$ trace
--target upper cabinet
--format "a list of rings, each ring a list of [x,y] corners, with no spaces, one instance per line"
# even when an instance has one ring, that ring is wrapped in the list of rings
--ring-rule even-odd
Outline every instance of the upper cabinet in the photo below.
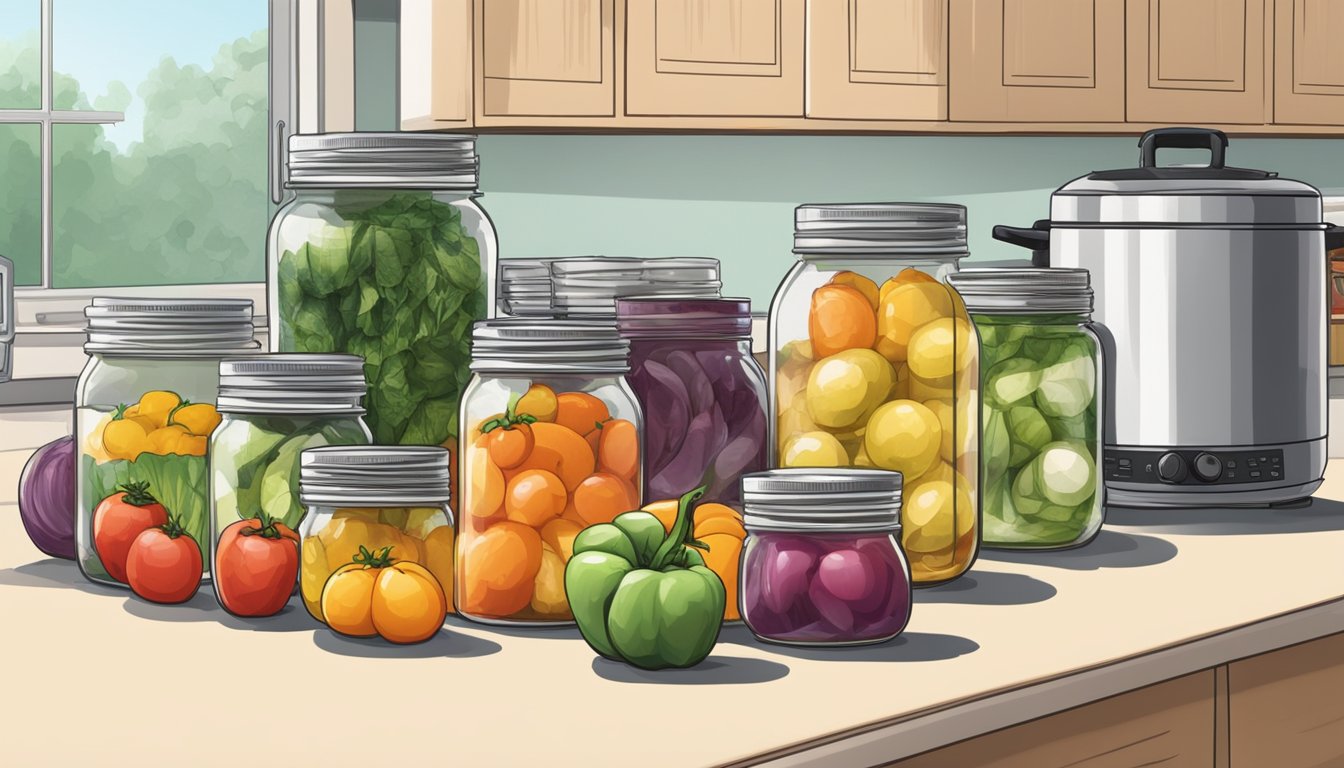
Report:
[[[626,111],[628,115],[667,116],[783,117],[803,115],[803,36],[804,0],[626,0]]]
[[[1225,124],[1229,123],[1260,124],[1266,122],[1265,73],[1265,0],[1127,0],[1127,120],[1137,122]]]
[[[950,119],[963,121],[1024,122],[1120,122],[1124,120],[1124,37],[1116,32],[1124,27],[1124,0],[962,0],[953,4],[950,22]]]
[[[1338,48],[1344,37],[1344,3],[1339,0],[1274,0],[1274,122],[1319,125],[1344,125],[1344,56],[1339,55]]]
[[[615,77],[615,0],[476,0],[476,66],[480,114],[483,124],[496,117],[513,118],[529,116],[560,117],[612,117],[617,115]]]
[[[816,118],[874,120],[947,120],[948,0],[808,0],[806,14],[806,116]]]

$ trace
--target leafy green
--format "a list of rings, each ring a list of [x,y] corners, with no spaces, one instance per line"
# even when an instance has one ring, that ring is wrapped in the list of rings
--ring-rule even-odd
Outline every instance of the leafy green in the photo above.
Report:
[[[280,304],[280,351],[339,352],[363,356],[369,388],[367,423],[378,444],[441,444],[458,436],[457,407],[469,374],[471,324],[486,317],[486,278],[477,241],[463,225],[459,208],[434,199],[431,193],[400,192],[371,207],[336,205],[336,225],[326,221],[313,229],[306,242],[293,245],[281,254],[278,271]]]

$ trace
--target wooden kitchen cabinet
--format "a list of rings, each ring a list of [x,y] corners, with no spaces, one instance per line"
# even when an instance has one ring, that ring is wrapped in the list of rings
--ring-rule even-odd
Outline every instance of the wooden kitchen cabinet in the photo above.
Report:
[[[802,117],[803,111],[804,0],[626,0],[626,29],[625,92],[626,114],[635,116]]]
[[[1232,663],[1228,672],[1231,749],[1232,763],[1237,766],[1273,766],[1277,768],[1300,768],[1344,765],[1344,634],[1336,634],[1303,644]]]
[[[1192,766],[1215,766],[1216,692],[1216,670],[1206,670],[995,732],[894,763],[890,768],[944,768],[948,766],[978,766],[982,768],[1041,768],[1045,766],[1070,766],[1074,768],[1116,768],[1151,765]],[[1272,762],[1246,762],[1241,765],[1278,765]]]
[[[1344,39],[1344,3],[1339,0],[1274,0],[1274,121],[1280,123],[1319,125],[1344,125],[1344,58],[1338,54],[1339,46]]]
[[[1124,0],[961,0],[951,6],[949,56],[949,117],[955,121],[1033,122],[1122,122],[1124,118],[1125,51],[1123,42]]]
[[[1219,124],[1231,123],[1258,124],[1266,123],[1265,58],[1266,0],[1128,0],[1126,17],[1127,31],[1127,119],[1132,122]]]

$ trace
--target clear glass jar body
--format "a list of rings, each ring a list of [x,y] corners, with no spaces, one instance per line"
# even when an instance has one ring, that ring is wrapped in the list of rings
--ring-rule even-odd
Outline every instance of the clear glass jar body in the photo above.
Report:
[[[116,493],[125,483],[148,482],[150,492],[180,523],[201,549],[204,575],[209,578],[210,505],[206,456],[209,437],[220,418],[214,408],[219,386],[218,365],[224,355],[185,357],[126,357],[92,353],[76,385],[75,431],[79,456],[77,467],[77,546],[79,567],[86,577],[97,583],[124,586],[124,563],[105,566],[94,537],[94,513],[100,502]],[[199,407],[187,412],[182,400]]]
[[[300,592],[306,609],[316,620],[326,623],[321,606],[322,591],[332,573],[343,566],[352,563],[362,547],[375,554],[390,546],[390,559],[416,562],[429,571],[441,586],[452,612],[455,545],[455,532],[452,512],[447,504],[380,505],[371,507],[366,501],[347,505],[313,505],[308,507],[299,529],[301,540],[300,571]]]
[[[749,529],[742,561],[741,584],[741,610],[743,621],[760,640],[793,645],[853,645],[883,642],[897,636],[909,621],[912,603],[910,568],[894,532],[802,532]]]
[[[1096,535],[1104,520],[1101,468],[1102,360],[1100,343],[1085,314],[1002,315],[975,314],[974,318],[982,343],[983,396],[982,423],[983,542],[986,547],[1016,549],[1056,549],[1084,545]]]
[[[458,542],[457,607],[463,616],[489,624],[570,624],[573,620],[564,592],[564,573],[577,533],[588,525],[611,521],[618,514],[639,508],[642,497],[642,413],[624,375],[476,373],[464,394],[461,419],[466,449],[460,454],[463,510]],[[525,427],[533,440],[525,452],[508,455],[490,448],[500,429],[490,424],[509,413],[537,419]]]
[[[394,189],[319,189],[304,187],[275,216],[268,235],[268,301],[274,325],[270,342],[271,352],[349,353],[364,357],[369,388],[366,420],[377,444],[437,445],[457,451],[456,413],[468,375],[471,324],[492,314],[495,306],[497,243],[494,227],[471,193]]]
[[[770,314],[771,445],[777,467],[874,467],[903,473],[902,542],[916,587],[946,582],[968,571],[977,555],[979,539],[979,459],[978,455],[979,353],[975,329],[958,294],[941,280],[958,268],[952,257],[808,256],[797,262],[775,295]]]

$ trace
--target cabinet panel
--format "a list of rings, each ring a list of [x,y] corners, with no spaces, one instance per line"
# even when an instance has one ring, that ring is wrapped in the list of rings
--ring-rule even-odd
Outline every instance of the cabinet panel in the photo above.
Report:
[[[1231,760],[1236,766],[1273,766],[1277,768],[1299,768],[1344,765],[1344,669],[1344,634],[1337,634],[1301,645],[1258,656],[1229,665]]]
[[[803,112],[803,30],[804,0],[629,0],[626,9],[626,112],[635,115],[714,116],[800,116]]]
[[[1344,58],[1338,55],[1338,46],[1344,38],[1344,3],[1339,0],[1275,0],[1274,121],[1278,123],[1333,125],[1344,125]]]
[[[807,0],[807,78],[806,115],[816,118],[899,120],[903,119],[946,120],[947,76],[947,26],[948,0]]]
[[[399,100],[403,130],[439,129],[471,126],[474,118],[472,63],[473,41],[472,0],[401,0],[399,32]]]
[[[1124,23],[1124,0],[966,0],[951,4],[949,55],[949,115],[952,120],[1023,122],[1119,122],[1124,120],[1124,37],[1115,33]]]
[[[479,85],[482,116],[615,116],[614,56],[615,40],[614,0],[477,0]]]
[[[919,755],[893,764],[893,768],[943,768],[947,766],[979,766],[983,768],[1131,768],[1144,765],[1209,766],[1215,765],[1215,671],[1208,670],[1162,683]]]
[[[1127,66],[1128,120],[1138,122],[1265,123],[1264,57],[1265,45],[1265,0],[1128,0]]]

